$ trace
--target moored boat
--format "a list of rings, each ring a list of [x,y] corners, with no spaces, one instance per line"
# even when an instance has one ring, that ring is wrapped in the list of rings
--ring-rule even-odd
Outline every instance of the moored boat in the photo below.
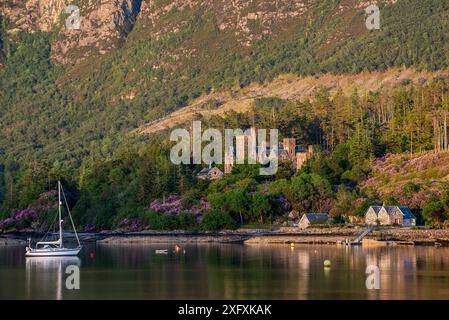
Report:
[[[30,239],[27,247],[26,248],[26,256],[29,257],[61,256],[74,256],[78,255],[82,248],[68,205],[61,183],[58,180],[58,205],[59,227],[59,239],[55,241],[40,241],[36,243],[35,248],[32,248]],[[63,240],[63,231],[62,208],[61,193],[63,196],[64,200],[67,210],[74,232],[78,245],[77,247],[73,248],[68,248],[64,247]]]

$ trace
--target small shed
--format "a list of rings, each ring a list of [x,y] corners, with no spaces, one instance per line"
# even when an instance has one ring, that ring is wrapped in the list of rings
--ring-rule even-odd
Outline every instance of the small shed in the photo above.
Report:
[[[329,219],[329,215],[326,213],[305,213],[301,218],[298,224],[298,227],[304,229],[312,225],[326,224],[327,223]]]

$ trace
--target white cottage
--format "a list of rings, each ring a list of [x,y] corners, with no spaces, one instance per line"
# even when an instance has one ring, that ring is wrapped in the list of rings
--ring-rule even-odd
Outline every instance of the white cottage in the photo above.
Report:
[[[402,206],[371,206],[365,214],[365,223],[368,225],[387,225],[410,226],[416,226],[416,218],[408,207]]]
[[[370,206],[366,212],[365,215],[365,224],[370,225],[377,225],[379,221],[378,219],[378,215],[382,207],[380,206]]]

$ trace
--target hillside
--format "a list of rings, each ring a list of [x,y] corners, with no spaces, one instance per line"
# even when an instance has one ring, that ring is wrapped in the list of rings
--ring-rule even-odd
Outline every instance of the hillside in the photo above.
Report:
[[[370,195],[361,186],[368,176],[371,160],[390,154],[448,151],[447,114],[449,110],[449,1],[396,0],[380,1],[381,29],[368,31],[365,25],[367,1],[357,0],[81,0],[69,1],[80,9],[80,29],[65,28],[67,0],[3,0],[0,11],[0,217],[26,211],[61,178],[66,185],[75,217],[87,229],[115,228],[123,221],[156,224],[165,229],[180,224],[192,226],[191,215],[166,218],[150,210],[149,203],[172,196],[181,205],[177,210],[194,207],[201,203],[211,203],[211,211],[207,210],[207,229],[234,226],[237,221],[275,221],[284,219],[289,210],[329,210],[335,216],[359,214],[366,205],[383,200],[388,191],[383,184],[375,185]],[[294,136],[299,145],[313,144],[320,154],[296,174],[286,162],[275,176],[264,179],[254,174],[254,168],[241,167],[218,183],[204,183],[194,178],[200,167],[173,165],[169,160],[170,143],[161,130],[201,115],[207,125],[219,127],[279,127],[282,137]],[[444,204],[439,203],[443,221],[446,217]],[[417,211],[425,210],[421,203],[416,205]],[[38,219],[45,222],[46,212]],[[27,221],[26,227],[37,221]]]
[[[449,74],[447,70],[442,70],[433,72],[408,69],[403,70],[397,69],[391,69],[385,72],[365,72],[352,75],[327,75],[300,77],[293,75],[282,75],[263,85],[255,83],[241,89],[226,91],[214,92],[200,97],[194,100],[187,106],[155,121],[147,123],[134,131],[141,134],[151,134],[183,124],[194,119],[200,115],[206,118],[214,116],[225,116],[225,112],[234,111],[242,113],[250,111],[256,99],[265,98],[276,98],[288,100],[298,100],[313,99],[315,94],[322,88],[326,88],[332,98],[340,89],[345,96],[349,96],[355,92],[362,96],[381,90],[386,91],[407,83],[413,85],[423,84],[439,77],[447,77]]]
[[[2,37],[5,41],[4,52],[8,58],[0,80],[0,103],[4,109],[0,119],[1,128],[0,139],[3,160],[22,159],[52,162],[56,159],[77,167],[85,160],[109,155],[122,136],[147,121],[153,121],[189,104],[202,95],[238,90],[254,83],[267,83],[281,74],[291,73],[302,76],[325,73],[357,73],[363,71],[382,71],[392,67],[412,67],[433,70],[447,67],[449,54],[448,27],[449,4],[443,1],[382,1],[383,29],[371,33],[365,27],[364,2],[355,0],[333,1],[312,0],[280,1],[269,0],[241,1],[125,1],[103,0],[98,2],[82,0],[73,2],[80,7],[81,30],[67,30],[62,26],[68,15],[61,14],[62,0],[49,1],[29,0],[25,2],[8,0],[2,10]],[[64,156],[55,151],[62,142],[68,149]],[[25,34],[18,31],[40,31],[32,34]]]
[[[367,180],[361,184],[361,188],[369,193],[375,192],[379,197],[396,203],[400,203],[406,205],[415,210],[425,207],[432,199],[441,197],[449,182],[449,154],[445,152],[443,153],[424,153],[411,155],[407,154],[388,155],[377,159],[370,166],[371,171]]]

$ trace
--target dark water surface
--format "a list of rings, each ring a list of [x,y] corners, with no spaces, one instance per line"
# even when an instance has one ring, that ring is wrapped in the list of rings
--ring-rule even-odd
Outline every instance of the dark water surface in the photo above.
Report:
[[[183,246],[179,253],[173,252],[173,245],[110,245],[90,244],[84,248],[79,258],[25,258],[24,247],[0,246],[0,299],[449,299],[449,248],[419,247],[380,247],[376,248],[298,245],[293,249],[286,245],[265,246],[229,244],[203,244]],[[80,290],[70,290],[66,289],[66,269],[67,265],[78,265],[80,270]],[[378,265],[380,272],[380,290],[370,290],[366,288],[366,269],[368,265]],[[167,255],[156,254],[155,249],[170,249]],[[332,268],[325,269],[322,263],[327,259],[332,262]]]

